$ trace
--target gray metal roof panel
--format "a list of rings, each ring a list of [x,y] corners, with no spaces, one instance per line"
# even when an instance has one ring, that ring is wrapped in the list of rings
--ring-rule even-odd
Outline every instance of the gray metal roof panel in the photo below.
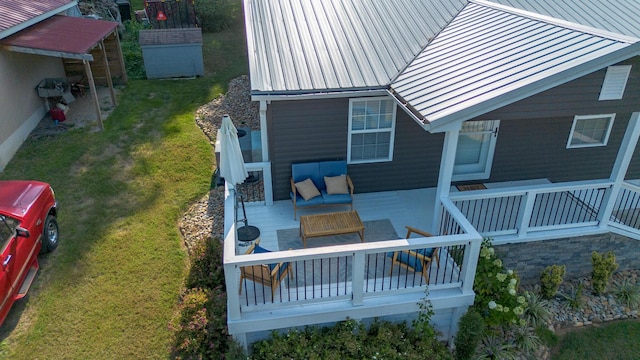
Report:
[[[640,1],[636,0],[618,0],[596,1],[572,0],[488,0],[488,2],[509,6],[514,8],[536,13],[571,22],[633,37],[640,37]]]
[[[334,91],[386,87],[399,73],[458,12],[467,0],[399,0],[391,2],[383,0],[244,0],[252,91],[256,93],[277,93],[284,94],[320,91]]]
[[[393,91],[429,122],[437,121],[441,118],[513,91],[594,59],[627,47],[629,43],[593,35],[476,4],[470,3],[460,13],[424,50],[391,85]]]

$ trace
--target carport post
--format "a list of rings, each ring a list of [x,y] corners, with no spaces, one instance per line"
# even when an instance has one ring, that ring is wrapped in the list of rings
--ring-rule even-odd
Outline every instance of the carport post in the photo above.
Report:
[[[98,96],[94,81],[90,64],[88,60],[83,60],[83,62],[88,81],[96,110],[98,122],[100,130],[104,130],[103,122],[101,114]]]

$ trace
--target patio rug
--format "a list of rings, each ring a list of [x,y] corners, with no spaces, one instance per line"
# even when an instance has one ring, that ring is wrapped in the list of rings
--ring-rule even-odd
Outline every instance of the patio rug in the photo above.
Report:
[[[385,240],[400,239],[389,219],[381,219],[383,220],[364,221],[363,224],[365,228],[364,235],[365,242],[381,241]],[[358,234],[353,233],[351,234],[346,234],[330,236],[316,237],[307,239],[307,248],[360,243],[360,238]],[[299,234],[299,228],[277,230],[278,245],[279,250],[298,249],[303,249],[302,239]]]

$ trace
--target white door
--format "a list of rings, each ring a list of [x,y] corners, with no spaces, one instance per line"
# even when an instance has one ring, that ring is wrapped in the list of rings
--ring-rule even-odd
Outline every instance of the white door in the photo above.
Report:
[[[499,120],[489,120],[487,121],[467,121],[463,123],[459,136],[452,179],[454,181],[463,181],[485,179],[490,177],[491,168],[498,132],[499,124]]]

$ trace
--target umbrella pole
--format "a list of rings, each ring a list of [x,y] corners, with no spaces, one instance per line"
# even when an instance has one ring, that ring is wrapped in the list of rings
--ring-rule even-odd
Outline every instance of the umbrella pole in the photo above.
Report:
[[[245,226],[248,226],[248,220],[247,218],[243,194],[234,190],[236,195],[236,205],[239,197],[242,208],[243,214],[243,219],[241,220],[239,220],[236,222],[243,221]]]

